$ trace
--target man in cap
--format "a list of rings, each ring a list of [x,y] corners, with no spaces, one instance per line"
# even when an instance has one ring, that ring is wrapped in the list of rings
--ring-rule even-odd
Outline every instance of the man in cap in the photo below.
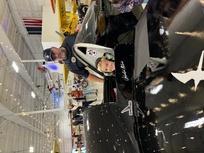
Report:
[[[44,50],[43,52],[43,56],[45,60],[49,62],[50,61],[55,61],[57,62],[66,64],[66,65],[70,71],[76,74],[80,75],[84,77],[88,80],[94,82],[98,82],[103,83],[104,81],[103,79],[96,76],[90,73],[89,72],[89,71],[85,69],[85,65],[82,63],[73,55],[72,48],[74,44],[77,33],[70,35],[65,38],[63,43],[62,44],[60,48],[54,47],[49,48]]]

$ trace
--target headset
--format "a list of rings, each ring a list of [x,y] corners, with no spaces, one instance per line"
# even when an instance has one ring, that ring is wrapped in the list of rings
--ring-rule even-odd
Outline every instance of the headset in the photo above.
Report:
[[[95,63],[96,67],[96,69],[99,62],[100,62],[102,58],[103,58],[109,61],[113,61],[114,63],[115,59],[114,57],[111,53],[105,52],[107,53],[104,53],[102,57],[98,58]],[[106,76],[111,76],[115,74],[112,72],[104,72],[102,73]]]
[[[115,60],[114,56],[110,53],[106,52],[107,53],[104,53],[103,57],[108,60],[111,61],[115,61]]]

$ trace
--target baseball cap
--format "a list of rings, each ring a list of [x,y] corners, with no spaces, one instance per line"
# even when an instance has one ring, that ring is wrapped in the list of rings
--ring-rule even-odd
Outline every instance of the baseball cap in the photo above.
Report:
[[[53,61],[52,55],[52,51],[51,48],[47,48],[49,49],[45,49],[43,52],[43,58],[47,61]]]

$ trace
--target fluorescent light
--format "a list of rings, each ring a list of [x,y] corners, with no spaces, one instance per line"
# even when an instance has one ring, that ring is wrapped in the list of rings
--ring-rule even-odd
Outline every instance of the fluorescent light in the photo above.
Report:
[[[15,63],[13,60],[12,65],[14,69],[18,74],[19,70],[19,69],[16,63]]]
[[[33,152],[32,153],[34,152],[34,148],[32,146],[30,147],[29,148],[29,152]]]
[[[34,99],[35,98],[35,94],[32,90],[31,95]]]

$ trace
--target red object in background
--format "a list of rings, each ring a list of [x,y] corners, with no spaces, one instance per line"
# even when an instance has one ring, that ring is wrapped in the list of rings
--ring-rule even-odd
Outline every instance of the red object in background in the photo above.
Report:
[[[55,13],[56,7],[56,0],[50,0],[51,5],[53,13]]]
[[[81,90],[73,90],[75,91],[71,91],[71,95],[76,98],[83,97],[83,91]]]
[[[27,26],[36,27],[34,26],[42,27],[42,20],[41,19],[33,18],[23,18],[24,25]]]
[[[45,71],[46,68],[44,67],[38,67],[38,70],[43,71]]]
[[[79,142],[82,140],[80,135],[79,137],[78,135],[77,140]]]
[[[54,87],[49,88],[49,91],[51,91],[56,87],[52,86]]]

